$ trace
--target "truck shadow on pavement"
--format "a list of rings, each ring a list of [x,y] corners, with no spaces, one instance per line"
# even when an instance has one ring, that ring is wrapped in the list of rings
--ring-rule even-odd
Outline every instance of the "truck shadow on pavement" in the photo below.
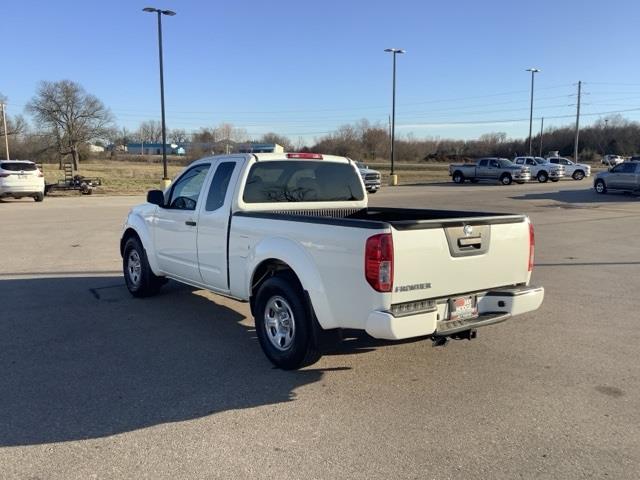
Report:
[[[98,438],[165,423],[193,419],[228,410],[256,407],[294,400],[296,388],[321,380],[324,370],[313,368],[292,372],[274,369],[262,353],[252,328],[241,323],[246,317],[232,309],[217,304],[199,292],[171,282],[154,299],[132,299],[125,289],[121,277],[77,277],[0,280],[0,446],[15,446]]]
[[[532,193],[523,193],[525,194],[509,197],[515,200],[550,200],[566,204],[585,203],[626,203],[632,201],[636,201],[640,200],[640,196],[634,194],[619,192],[610,192],[606,194],[598,194],[591,188],[576,190],[563,190]]]

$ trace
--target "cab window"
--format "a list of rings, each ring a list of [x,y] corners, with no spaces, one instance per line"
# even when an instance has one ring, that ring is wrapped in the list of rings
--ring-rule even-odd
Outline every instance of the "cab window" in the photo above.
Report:
[[[205,209],[207,211],[215,211],[223,205],[231,178],[235,167],[235,162],[222,162],[217,168],[213,177],[207,198]]]
[[[174,184],[171,190],[168,204],[168,208],[182,210],[195,210],[200,192],[211,164],[200,164],[186,171]]]

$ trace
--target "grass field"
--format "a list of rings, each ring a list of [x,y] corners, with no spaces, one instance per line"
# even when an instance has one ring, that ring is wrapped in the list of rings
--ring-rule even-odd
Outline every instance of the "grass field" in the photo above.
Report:
[[[104,160],[106,161],[81,163],[78,174],[88,177],[101,177],[102,185],[94,190],[94,194],[124,195],[143,194],[149,190],[161,187],[162,167],[160,163],[125,162]],[[402,184],[443,181],[448,179],[448,166],[444,164],[429,164],[417,166],[398,164],[395,169]],[[44,164],[45,179],[47,183],[54,183],[64,178],[64,172],[54,164]],[[371,164],[371,168],[379,170],[383,175],[383,184],[388,184],[389,169],[383,165]],[[168,167],[169,178],[172,178],[182,170],[185,166],[169,162]],[[52,195],[60,195],[79,194],[76,192],[69,192],[57,191]]]
[[[161,188],[162,168],[161,163],[102,160],[90,162],[81,163],[78,174],[88,177],[101,177],[103,186],[95,188],[94,193],[99,194],[119,195],[144,194],[149,190]],[[397,162],[395,168],[395,172],[399,178],[399,185],[450,181],[448,174],[448,164],[442,163],[409,164]],[[45,179],[47,183],[54,183],[64,178],[63,171],[58,169],[56,164],[44,164]],[[369,167],[380,171],[383,177],[382,181],[383,185],[388,185],[388,178],[390,171],[388,164],[370,163]],[[184,168],[184,159],[180,159],[180,165],[176,164],[177,160],[169,161],[168,168],[169,177],[172,178]],[[75,195],[79,192],[67,192],[57,191],[52,195]],[[591,170],[594,175],[600,168],[595,168]]]

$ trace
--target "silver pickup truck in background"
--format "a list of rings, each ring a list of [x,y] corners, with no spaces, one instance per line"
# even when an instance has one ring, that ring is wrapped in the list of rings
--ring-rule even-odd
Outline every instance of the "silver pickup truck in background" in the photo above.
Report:
[[[522,184],[531,179],[531,175],[530,168],[525,165],[516,165],[509,160],[502,158],[491,157],[478,159],[476,164],[451,164],[449,167],[449,174],[452,178],[453,182],[461,184],[468,180],[475,183],[481,180],[496,180],[505,185],[509,185],[513,182]]]

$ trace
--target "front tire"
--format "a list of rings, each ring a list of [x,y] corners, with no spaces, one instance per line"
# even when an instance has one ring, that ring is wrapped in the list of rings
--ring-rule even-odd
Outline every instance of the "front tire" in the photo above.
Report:
[[[44,199],[44,193],[37,193],[34,197],[35,202],[42,202]]]
[[[165,282],[165,278],[156,276],[151,269],[147,257],[146,252],[138,238],[132,237],[126,241],[123,253],[123,272],[126,286],[130,293],[135,297],[148,297],[156,294]]]
[[[585,175],[585,174],[582,170],[578,170],[573,173],[572,178],[577,181],[584,179]]]
[[[264,353],[275,366],[287,370],[297,369],[314,363],[320,358],[321,354],[313,334],[313,319],[301,288],[292,278],[276,276],[268,279],[260,287],[257,294],[254,314],[256,330],[259,341]]]
[[[506,173],[507,174],[503,174],[500,178],[500,182],[504,185],[506,186],[511,184],[512,182],[512,178],[510,174]]]
[[[546,183],[548,180],[549,179],[547,173],[543,171],[540,171],[537,176],[537,180],[541,183]]]
[[[604,194],[607,192],[607,188],[603,180],[597,180],[594,187],[596,192],[600,194]]]

